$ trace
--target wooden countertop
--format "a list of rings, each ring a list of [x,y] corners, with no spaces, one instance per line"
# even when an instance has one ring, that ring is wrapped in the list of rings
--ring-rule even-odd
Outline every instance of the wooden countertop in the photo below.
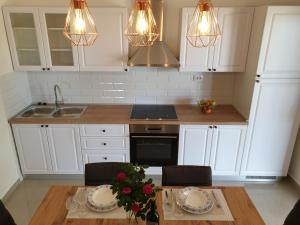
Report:
[[[122,225],[126,224],[127,220],[115,219],[66,219],[67,212],[66,205],[67,199],[75,194],[78,188],[74,186],[52,186],[31,220],[30,225],[107,225]],[[188,221],[164,220],[162,205],[162,193],[158,193],[156,201],[157,201],[158,210],[160,217],[160,224],[163,225],[266,225],[243,187],[213,187],[216,188],[221,188],[230,210],[234,218],[234,221]],[[140,222],[139,225],[144,225],[146,222]]]
[[[246,119],[231,105],[221,105],[217,106],[213,113],[209,115],[205,115],[201,113],[200,109],[196,106],[190,105],[176,105],[176,109],[178,120],[174,121],[158,121],[136,120],[130,120],[132,105],[89,105],[83,115],[79,118],[74,119],[62,118],[21,118],[13,117],[9,122],[12,124],[161,124],[176,125],[180,124],[191,125],[208,125],[242,125],[247,124]]]

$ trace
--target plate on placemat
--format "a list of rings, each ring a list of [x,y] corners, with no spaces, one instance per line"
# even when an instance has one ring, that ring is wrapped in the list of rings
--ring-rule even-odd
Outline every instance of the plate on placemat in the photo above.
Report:
[[[116,195],[113,194],[111,189],[111,185],[102,185],[100,186],[95,188],[88,193],[87,200],[87,205],[91,210],[99,212],[105,212],[110,211],[116,208],[117,206],[117,202]]]
[[[214,202],[211,197],[209,193],[209,192],[200,189],[196,187],[186,187],[186,188],[179,190],[176,195],[176,203],[177,203],[179,207],[188,212],[194,214],[203,214],[208,212],[213,209],[214,205]]]

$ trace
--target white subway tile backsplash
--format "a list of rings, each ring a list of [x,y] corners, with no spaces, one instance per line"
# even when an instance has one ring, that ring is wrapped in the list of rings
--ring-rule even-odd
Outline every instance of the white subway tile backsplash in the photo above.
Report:
[[[3,100],[6,112],[7,117],[9,118],[13,116],[26,107],[31,104],[32,100],[30,90],[28,79],[26,73],[19,73],[11,72],[13,73],[8,73],[4,75],[0,76],[0,94]],[[40,93],[40,91],[36,93]]]
[[[53,87],[56,83],[60,85],[66,102],[73,103],[88,103],[111,104],[187,104],[195,103],[202,98],[215,98],[218,103],[232,103],[234,82],[234,74],[220,73],[222,74],[203,74],[203,80],[193,80],[193,76],[200,74],[192,73],[180,73],[174,69],[155,69],[135,68],[127,72],[113,73],[109,72],[105,72],[77,73],[79,72],[57,73],[53,72],[49,73],[34,72],[30,72],[28,76],[33,102],[44,101],[54,101],[53,94]]]

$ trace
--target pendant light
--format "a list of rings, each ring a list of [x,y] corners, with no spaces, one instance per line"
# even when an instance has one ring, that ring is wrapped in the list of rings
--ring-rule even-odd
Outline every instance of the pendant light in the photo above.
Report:
[[[210,0],[199,0],[199,2],[195,10],[191,20],[190,23],[187,34],[187,38],[191,45],[199,48],[213,46],[217,40],[218,36],[221,36],[221,31],[216,17],[214,13],[214,8]]]
[[[71,0],[69,10],[66,18],[64,30],[64,35],[71,41],[74,46],[88,46],[92,45],[95,41],[98,35],[98,33],[93,19],[89,11],[85,0]]]
[[[132,46],[149,46],[153,45],[153,42],[159,37],[159,33],[157,25],[151,8],[151,4],[150,0],[135,0],[135,4],[130,15],[130,16],[127,29],[126,28],[125,34],[127,37],[129,41]]]

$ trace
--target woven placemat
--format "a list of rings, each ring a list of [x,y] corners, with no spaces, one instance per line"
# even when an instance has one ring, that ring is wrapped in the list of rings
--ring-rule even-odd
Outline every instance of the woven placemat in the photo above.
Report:
[[[163,206],[164,220],[188,220],[211,221],[235,221],[231,213],[225,198],[223,194],[221,189],[205,189],[210,195],[214,202],[214,206],[212,210],[207,213],[200,215],[188,213],[177,206],[171,193],[171,189],[164,189],[162,193],[163,199]],[[168,199],[166,196],[165,192],[168,192]],[[179,190],[173,189],[172,191],[175,192]]]
[[[74,196],[69,198],[66,203],[66,206],[68,210],[68,213],[66,218],[71,219],[126,219],[127,214],[123,208],[117,208],[109,212],[101,213],[92,211],[86,206],[87,200],[87,195],[89,191],[93,190],[93,188],[79,188]]]

